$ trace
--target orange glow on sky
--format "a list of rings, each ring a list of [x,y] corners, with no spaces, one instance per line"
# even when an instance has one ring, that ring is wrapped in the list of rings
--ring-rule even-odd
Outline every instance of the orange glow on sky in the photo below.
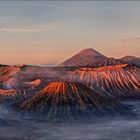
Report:
[[[57,64],[63,61],[78,52],[85,48],[92,48],[109,57],[114,57],[118,58],[127,55],[134,55],[140,57],[139,53],[140,51],[140,29],[139,31],[140,19],[139,17],[140,13],[140,2],[134,2],[130,1],[122,2],[108,2],[98,2],[94,1],[82,2],[71,2],[73,1],[65,2],[23,2],[18,2],[0,2],[0,63],[7,64]]]

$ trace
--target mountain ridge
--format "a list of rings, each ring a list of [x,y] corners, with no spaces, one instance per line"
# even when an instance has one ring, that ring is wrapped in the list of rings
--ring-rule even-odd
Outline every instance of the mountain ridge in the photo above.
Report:
[[[135,56],[129,55],[127,55],[119,59],[125,61],[127,63],[133,64],[139,67],[140,67],[140,58]]]
[[[119,59],[116,59],[112,57],[111,58],[107,57],[106,56],[91,48],[89,48],[81,50],[79,53],[77,53],[68,59],[59,64],[58,66],[60,66],[64,67],[62,66],[73,67],[71,66],[75,67],[84,66],[95,67],[99,67],[111,65],[123,64],[127,62],[124,61]]]

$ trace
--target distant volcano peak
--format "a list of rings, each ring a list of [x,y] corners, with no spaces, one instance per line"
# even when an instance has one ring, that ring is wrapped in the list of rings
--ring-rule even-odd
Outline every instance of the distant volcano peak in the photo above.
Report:
[[[83,50],[79,52],[79,54],[88,55],[100,56],[104,56],[105,58],[105,56],[94,49],[92,48],[85,48],[87,49],[83,49]]]
[[[61,66],[69,66],[67,67],[72,66],[76,67],[75,66],[77,67],[80,66],[89,66],[92,62],[92,65],[94,61],[95,62],[106,59],[108,58],[102,54],[91,48],[86,48],[88,49],[84,49],[70,58],[58,65]]]

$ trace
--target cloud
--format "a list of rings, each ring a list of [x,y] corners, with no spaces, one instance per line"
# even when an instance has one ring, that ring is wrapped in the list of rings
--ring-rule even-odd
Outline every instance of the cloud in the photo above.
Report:
[[[1,28],[0,31],[5,32],[41,32],[42,30],[41,29],[37,29],[27,28]]]
[[[7,27],[2,26],[4,27],[0,27],[0,32],[46,32],[47,31],[56,29],[60,26],[62,25],[58,22],[52,22],[54,23],[49,23],[41,24],[33,25],[33,24],[29,26],[23,25],[25,26],[19,27],[15,27],[17,26],[12,27],[8,26],[10,27],[7,26]]]
[[[122,39],[122,42],[131,42],[140,41],[140,38],[130,38],[126,39]]]

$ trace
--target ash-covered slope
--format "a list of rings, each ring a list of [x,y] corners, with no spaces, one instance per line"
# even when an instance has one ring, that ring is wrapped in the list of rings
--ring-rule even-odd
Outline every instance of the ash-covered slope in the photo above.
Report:
[[[1,66],[0,67],[0,77],[4,79],[4,78],[9,77],[20,71],[20,66],[9,66],[3,65]]]
[[[122,60],[130,64],[133,64],[139,67],[140,67],[140,58],[133,56],[128,55],[124,57],[119,60]]]
[[[80,68],[74,71],[70,71],[67,75],[67,79],[71,79],[71,81],[84,83],[86,85],[91,88],[93,88],[101,91],[102,94],[111,96],[116,97],[127,97],[125,98],[134,97],[140,97],[140,69],[137,67],[132,65],[126,64],[121,64],[123,65],[109,66],[98,68]]]
[[[39,79],[37,79],[33,81],[28,81],[26,82],[20,81],[14,78],[9,78],[4,82],[0,83],[0,103],[7,103],[9,104],[13,102],[22,101],[26,99],[28,99],[35,95],[37,93],[44,88],[44,83],[46,86],[46,81],[45,83],[43,82]]]
[[[74,66],[72,67],[86,66],[90,66],[92,62],[92,65],[94,61],[95,62],[106,59],[107,57],[102,54],[91,48],[87,48],[89,49],[83,49],[83,50],[72,57],[58,65],[60,66],[69,67]]]
[[[26,100],[32,97],[37,94],[41,89],[42,91],[42,86],[40,86],[36,87],[23,89],[14,90],[16,89],[8,90],[4,90],[0,89],[0,103],[5,103],[10,104],[14,102],[17,102]]]
[[[34,115],[34,113],[38,116],[42,116],[46,118],[51,120],[56,119],[60,120],[71,119],[78,119],[82,117],[88,117],[91,115],[95,115],[99,113],[104,114],[109,112],[118,114],[123,112],[125,110],[124,107],[114,100],[109,99],[102,96],[84,85],[80,83],[66,82],[53,82],[50,84],[40,92],[36,95],[30,99],[24,102],[17,105],[19,110],[28,114]]]

